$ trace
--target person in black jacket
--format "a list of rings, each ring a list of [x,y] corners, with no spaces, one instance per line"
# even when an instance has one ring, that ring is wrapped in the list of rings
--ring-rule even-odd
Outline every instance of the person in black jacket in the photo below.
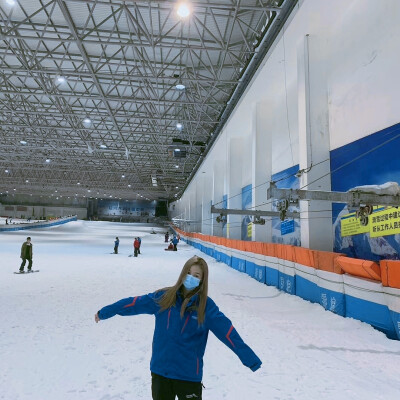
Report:
[[[28,261],[28,272],[30,272],[32,267],[33,247],[32,243],[31,242],[31,237],[27,237],[27,239],[23,244],[21,248],[21,253],[20,257],[22,260],[22,262],[19,270],[20,272],[24,272],[24,267],[26,263],[27,259]]]

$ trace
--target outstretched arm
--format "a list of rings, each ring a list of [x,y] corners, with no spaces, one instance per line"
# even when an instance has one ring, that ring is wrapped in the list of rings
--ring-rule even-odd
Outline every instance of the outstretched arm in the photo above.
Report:
[[[97,323],[101,320],[107,319],[117,315],[125,316],[141,314],[154,314],[158,311],[159,307],[155,299],[155,293],[149,293],[151,294],[140,296],[135,297],[131,297],[124,299],[120,300],[115,303],[104,307],[98,311],[95,315],[95,322]]]
[[[214,333],[216,337],[232,350],[239,358],[244,365],[248,367],[253,371],[258,370],[261,366],[262,362],[253,351],[242,339],[236,330],[233,326],[231,321],[223,314],[212,300],[208,299],[211,305],[207,308],[206,319],[206,323],[209,329]]]

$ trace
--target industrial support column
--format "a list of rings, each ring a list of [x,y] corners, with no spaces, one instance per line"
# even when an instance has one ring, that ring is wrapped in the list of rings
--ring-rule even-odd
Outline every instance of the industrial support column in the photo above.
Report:
[[[211,204],[212,196],[213,182],[211,174],[211,171],[202,171],[201,176],[199,177],[202,182],[202,191],[197,193],[202,195],[201,202],[202,206],[201,221],[201,231],[203,234],[210,235],[212,234],[212,223]]]
[[[330,164],[329,117],[326,69],[324,53],[328,47],[323,38],[306,35],[298,47],[298,98],[299,132],[299,160],[300,170],[304,170],[300,178],[300,189],[331,191]],[[333,243],[332,225],[331,221],[332,209],[331,203],[327,201],[300,201],[301,218],[300,223],[302,247],[321,250],[332,251]]]
[[[213,177],[213,185],[212,204],[218,208],[222,208],[222,202],[225,188],[224,181],[226,162],[225,160],[217,160],[214,162]],[[218,223],[216,220],[217,215],[214,214],[212,220],[212,235],[222,237],[223,235],[222,223]]]
[[[244,144],[244,140],[240,138],[231,138],[229,144],[228,165],[229,169],[228,176],[228,208],[241,210],[242,206],[242,198],[241,194],[242,188],[242,167],[243,161],[242,159],[243,155],[242,151]],[[228,228],[229,230],[228,237],[234,239],[241,239],[241,222],[243,217],[240,215],[231,215],[228,216]]]
[[[272,135],[268,128],[272,112],[267,102],[260,102],[255,105],[253,112],[253,144],[252,155],[253,176],[252,180],[254,189],[253,206],[253,210],[272,211],[272,202],[267,200],[267,190],[272,172]],[[253,240],[257,241],[272,242],[272,217],[265,218],[265,225],[253,225]]]

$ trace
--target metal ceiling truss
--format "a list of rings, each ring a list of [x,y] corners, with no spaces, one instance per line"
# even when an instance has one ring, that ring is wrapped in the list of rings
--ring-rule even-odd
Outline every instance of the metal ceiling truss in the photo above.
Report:
[[[175,199],[181,195],[225,122],[224,117],[235,93],[249,80],[254,72],[249,66],[254,57],[260,57],[260,46],[268,35],[276,35],[271,26],[280,26],[290,13],[297,0],[231,0],[189,1],[193,13],[186,19],[179,18],[176,12],[178,0],[149,1],[129,0],[16,0],[15,6],[0,1],[0,192],[69,195],[124,198]]]

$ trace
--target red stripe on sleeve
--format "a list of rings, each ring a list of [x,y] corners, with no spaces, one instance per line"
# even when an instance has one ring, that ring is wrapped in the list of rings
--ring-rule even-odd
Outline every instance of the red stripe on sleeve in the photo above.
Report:
[[[131,307],[133,307],[134,306],[136,301],[138,297],[137,295],[133,300],[132,303],[129,304],[124,306],[124,308]]]
[[[232,347],[236,347],[235,346],[229,336],[231,333],[233,329],[233,325],[232,324],[227,334],[226,335],[227,340],[231,343]]]

